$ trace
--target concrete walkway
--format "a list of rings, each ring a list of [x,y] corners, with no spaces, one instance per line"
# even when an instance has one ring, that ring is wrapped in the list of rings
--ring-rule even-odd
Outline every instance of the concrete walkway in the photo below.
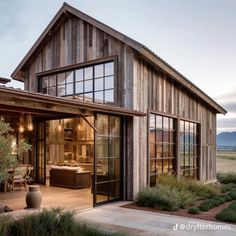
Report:
[[[175,216],[164,214],[136,210],[124,208],[119,207],[123,205],[128,203],[126,202],[111,204],[82,211],[76,213],[75,218],[80,221],[82,220],[96,224],[100,228],[107,229],[112,232],[117,231],[128,233],[130,235],[138,235],[136,236],[145,235],[161,235],[165,236],[169,235],[178,236],[194,236],[198,235],[207,236],[236,236],[236,225],[225,224],[217,222],[200,220]]]

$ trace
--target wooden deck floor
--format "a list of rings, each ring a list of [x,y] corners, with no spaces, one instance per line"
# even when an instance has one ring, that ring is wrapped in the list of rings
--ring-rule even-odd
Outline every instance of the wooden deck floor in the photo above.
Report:
[[[78,189],[78,190],[63,188],[55,187],[40,185],[43,200],[42,203],[42,207],[50,208],[51,207],[60,207],[68,209],[79,210],[90,208],[92,207],[93,195],[91,194],[91,190],[90,188],[86,189]],[[26,207],[25,198],[27,191],[23,190],[19,191],[3,193],[0,193],[0,201],[7,205],[14,210],[22,209]]]

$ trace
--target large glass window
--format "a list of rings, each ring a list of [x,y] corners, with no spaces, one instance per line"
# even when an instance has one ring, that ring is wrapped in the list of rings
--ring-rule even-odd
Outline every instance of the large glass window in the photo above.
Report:
[[[195,123],[190,122],[182,120],[180,122],[180,173],[181,175],[189,178],[194,179],[198,178],[198,141],[197,124]]]
[[[67,97],[71,97],[75,98],[79,100],[100,103],[114,103],[114,62],[108,62],[76,69],[65,72],[56,73],[46,76],[41,77],[40,80],[39,92],[40,92],[54,96]]]
[[[174,152],[175,148],[175,123],[173,118],[152,114],[150,116],[149,139],[150,147],[150,186],[155,186],[157,177],[162,174],[174,174],[175,154]]]

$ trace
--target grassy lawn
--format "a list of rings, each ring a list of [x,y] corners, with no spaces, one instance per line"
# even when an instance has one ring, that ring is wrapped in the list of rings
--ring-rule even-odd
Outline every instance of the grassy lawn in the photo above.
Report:
[[[218,150],[217,153],[217,172],[225,172],[223,173],[232,172],[236,172],[236,151],[228,150]]]
[[[182,178],[178,179],[172,176],[159,176],[158,186],[145,189],[139,193],[136,203],[130,206],[132,208],[167,213],[175,215],[214,221],[218,220],[226,222],[236,223],[236,176],[236,172],[232,173],[220,173],[217,175],[218,179],[218,183],[204,185],[204,184],[197,181]]]

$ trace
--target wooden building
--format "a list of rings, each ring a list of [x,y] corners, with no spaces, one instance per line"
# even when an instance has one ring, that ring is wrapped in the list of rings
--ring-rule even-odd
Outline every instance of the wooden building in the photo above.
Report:
[[[24,107],[25,111],[31,113],[36,126],[36,133],[34,141],[35,151],[32,156],[36,171],[35,175],[38,182],[46,183],[48,165],[60,163],[77,163],[91,172],[94,198],[94,205],[108,200],[123,199],[134,199],[138,191],[149,185],[154,186],[157,181],[157,177],[162,174],[171,174],[180,175],[205,181],[214,181],[216,177],[216,113],[226,114],[225,110],[190,81],[159,57],[143,45],[65,3],[12,74],[12,78],[24,82],[26,91],[16,91],[8,89],[0,88],[1,102],[8,109],[18,112],[20,107]],[[55,129],[60,129],[63,124],[63,136],[53,135]],[[3,93],[9,94],[10,99],[4,99]],[[52,155],[57,156],[57,161],[50,159]],[[99,198],[104,194],[107,198]]]

